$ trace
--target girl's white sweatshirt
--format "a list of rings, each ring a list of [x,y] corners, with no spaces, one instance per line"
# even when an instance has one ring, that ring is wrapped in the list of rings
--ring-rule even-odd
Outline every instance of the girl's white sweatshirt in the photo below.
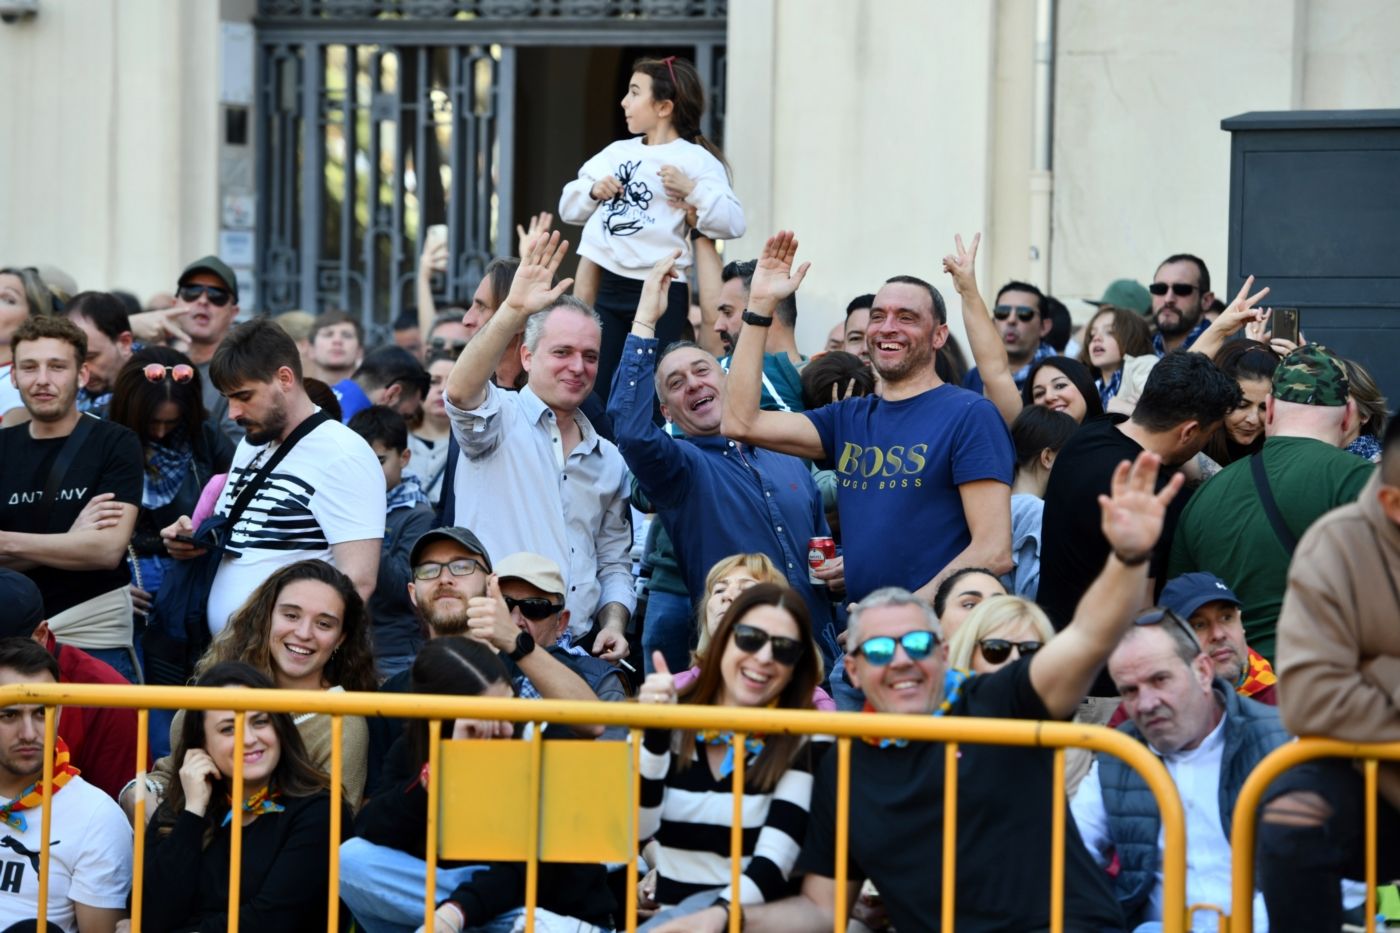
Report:
[[[685,200],[698,211],[698,227],[703,235],[717,239],[732,239],[743,235],[746,229],[743,209],[730,187],[724,165],[702,146],[680,139],[661,145],[645,145],[641,136],[612,143],[582,166],[577,179],[564,187],[558,210],[562,222],[585,225],[578,253],[621,277],[644,280],[652,265],[677,247],[683,251],[676,266],[686,269],[691,261],[686,236],[685,211],[669,204],[658,173],[662,165],[673,165],[695,181],[695,188]],[[613,174],[623,186],[620,194],[607,202],[594,201],[590,192],[596,181]]]

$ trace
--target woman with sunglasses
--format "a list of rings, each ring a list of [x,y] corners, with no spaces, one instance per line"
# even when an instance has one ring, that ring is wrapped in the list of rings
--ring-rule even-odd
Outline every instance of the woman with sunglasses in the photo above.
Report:
[[[788,585],[785,575],[780,572],[767,555],[760,553],[735,554],[716,563],[706,576],[706,597],[697,610],[698,644],[692,655],[693,666],[674,675],[675,687],[678,692],[685,692],[699,677],[706,653],[722,618],[741,593],[760,583],[768,583],[784,587]],[[832,696],[818,686],[813,693],[813,707],[825,711],[834,711],[836,706]]]
[[[668,920],[676,920],[703,911],[723,912],[731,904],[757,904],[790,894],[788,879],[806,831],[814,765],[829,745],[795,735],[750,735],[737,753],[746,755],[743,870],[739,892],[731,889],[728,832],[733,814],[732,776],[736,751],[731,746],[732,732],[709,729],[699,733],[647,730],[641,755],[642,786],[639,837],[648,841],[643,853],[656,873],[643,882],[643,898],[665,908],[643,928],[652,930]],[[766,583],[748,588],[734,601],[717,627],[699,677],[682,698],[687,703],[726,707],[811,709],[813,691],[823,676],[807,607],[789,588]],[[640,702],[673,703],[679,699],[674,679],[657,651],[656,672],[648,676],[639,694]]]
[[[1055,633],[1043,611],[1031,601],[1017,596],[1006,596],[984,601],[970,614],[963,625],[950,637],[948,666],[953,669],[968,670],[978,675],[992,673],[1021,658],[1028,657],[1045,645]]]
[[[364,604],[348,577],[324,561],[303,559],[278,570],[259,586],[222,629],[196,666],[197,678],[221,662],[236,661],[249,665],[270,679],[278,689],[374,692],[378,687],[369,635],[370,622]],[[344,799],[353,808],[359,807],[367,775],[368,727],[363,717],[342,717]],[[331,768],[331,716],[310,712],[296,716],[295,723],[312,761],[328,773]],[[168,757],[158,760],[147,781],[147,790],[160,797],[175,779],[177,758]],[[177,714],[170,728],[172,749],[183,727],[182,714]],[[119,801],[131,814],[131,784],[123,792]]]
[[[115,378],[108,419],[133,431],[140,441],[146,459],[142,500],[128,554],[132,577],[132,599],[139,619],[145,616],[167,570],[173,563],[160,536],[160,529],[193,511],[207,482],[215,475],[228,472],[235,446],[207,417],[202,399],[202,378],[185,354],[162,347],[147,347],[133,353]],[[138,646],[144,624],[140,623],[135,632]]]

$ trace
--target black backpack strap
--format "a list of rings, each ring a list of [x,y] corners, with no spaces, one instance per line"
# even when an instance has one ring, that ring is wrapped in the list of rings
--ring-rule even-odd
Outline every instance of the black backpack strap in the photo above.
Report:
[[[68,529],[51,529],[49,525],[55,499],[74,460],[93,428],[96,419],[84,414],[80,414],[74,428],[65,441],[49,472],[40,502],[41,519],[36,525],[50,533],[66,531]]]
[[[1253,479],[1265,513],[1280,543],[1291,558],[1297,546],[1297,539],[1285,522],[1272,491],[1264,467],[1261,451],[1250,457]]]
[[[276,467],[299,441],[322,423],[334,420],[322,411],[317,411],[297,426],[250,481],[246,483],[233,503],[224,525],[227,530],[227,534],[231,535],[235,524],[252,500],[254,494]]]

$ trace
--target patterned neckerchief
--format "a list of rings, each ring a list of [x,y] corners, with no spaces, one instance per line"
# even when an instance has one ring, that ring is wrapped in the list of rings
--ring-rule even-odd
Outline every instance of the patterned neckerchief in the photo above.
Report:
[[[1268,660],[1252,649],[1248,649],[1248,662],[1246,668],[1242,673],[1241,680],[1236,689],[1239,694],[1246,697],[1251,697],[1277,683],[1277,677]]]
[[[423,491],[418,476],[411,474],[406,474],[401,477],[401,482],[386,494],[386,511],[390,512],[403,508],[412,508],[420,503],[429,504],[429,499]]]
[[[80,770],[71,764],[69,751],[62,738],[56,738],[56,743],[52,782],[49,790],[45,791],[41,786],[42,777],[27,787],[15,798],[0,808],[0,822],[22,832],[27,831],[27,821],[21,812],[42,805],[44,800],[56,794],[74,777],[80,775]]]
[[[280,812],[284,811],[285,807],[275,802],[280,796],[280,792],[273,791],[268,787],[264,787],[246,799],[242,808],[244,813],[262,814]],[[229,796],[230,810],[226,813],[221,825],[229,826],[233,815],[232,800]]]
[[[1116,395],[1120,391],[1123,372],[1121,365],[1108,381],[1098,380],[1097,384],[1103,409],[1107,410],[1109,403]]]
[[[1182,350],[1189,349],[1196,341],[1211,325],[1211,321],[1203,316],[1199,322],[1188,334],[1183,342],[1178,348]],[[1155,354],[1159,357],[1165,356],[1167,352],[1163,335],[1159,333],[1154,333],[1152,343]]]
[[[963,687],[976,675],[971,671],[956,669],[950,669],[945,672],[942,703],[931,713],[936,717],[945,716],[961,696]],[[908,746],[910,739],[893,739],[874,736],[862,736],[862,740],[867,744],[881,748],[895,747],[902,748]],[[877,712],[867,700],[862,712]]]
[[[731,776],[734,769],[734,759],[733,732],[728,730],[705,729],[697,732],[697,741],[704,745],[726,745],[726,754],[720,766],[720,774],[722,778]],[[751,764],[762,751],[765,744],[765,735],[754,733],[746,736],[744,744],[747,764]]]

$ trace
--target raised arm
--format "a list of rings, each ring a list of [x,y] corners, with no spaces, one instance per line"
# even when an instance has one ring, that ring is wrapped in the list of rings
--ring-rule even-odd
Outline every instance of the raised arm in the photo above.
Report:
[[[956,253],[943,257],[943,269],[951,275],[961,301],[964,325],[973,357],[984,385],[984,394],[996,407],[1009,426],[1023,408],[1021,393],[1017,390],[1010,368],[1005,345],[994,324],[977,287],[975,276],[975,258],[980,242],[979,233],[974,235],[970,249],[966,248],[960,235],[955,235]]]
[[[1160,492],[1153,493],[1161,462],[1157,455],[1144,451],[1131,466],[1124,460],[1112,475],[1111,496],[1099,496],[1102,530],[1112,550],[1104,568],[1081,599],[1071,623],[1034,656],[1030,664],[1030,682],[1053,718],[1064,719],[1072,715],[1138,610],[1144,593],[1148,562],[1161,532],[1167,507],[1182,487],[1185,477],[1178,473]]]
[[[432,286],[432,277],[434,272],[446,267],[448,256],[448,248],[446,242],[425,242],[418,266],[415,290],[417,305],[418,323],[420,334],[425,346],[436,318],[437,311]]]
[[[1254,276],[1249,276],[1231,303],[1192,345],[1190,350],[1212,358],[1221,348],[1226,340],[1251,323],[1262,323],[1269,315],[1268,309],[1256,309],[1256,305],[1271,291],[1268,286],[1253,295],[1248,294],[1254,282]]]
[[[506,348],[513,338],[522,331],[529,316],[551,306],[573,282],[570,278],[552,286],[553,278],[568,249],[568,241],[560,241],[560,235],[556,230],[547,238],[542,237],[535,242],[515,273],[508,295],[487,324],[474,337],[460,355],[448,377],[445,393],[449,401],[458,408],[468,410],[477,409],[485,400],[486,388]]]
[[[819,459],[825,456],[820,436],[812,422],[801,413],[760,411],[766,328],[744,323],[735,348],[726,387],[722,431],[725,437],[808,459]],[[771,320],[779,303],[798,289],[811,264],[805,262],[794,274],[792,270],[798,243],[792,231],[783,231],[768,239],[753,276],[749,298],[749,313]]]
[[[700,346],[718,358],[726,354],[723,343],[715,329],[715,323],[719,316],[718,307],[720,291],[722,287],[722,273],[723,263],[713,240],[702,236],[693,240],[695,279],[702,321],[695,337]]]

